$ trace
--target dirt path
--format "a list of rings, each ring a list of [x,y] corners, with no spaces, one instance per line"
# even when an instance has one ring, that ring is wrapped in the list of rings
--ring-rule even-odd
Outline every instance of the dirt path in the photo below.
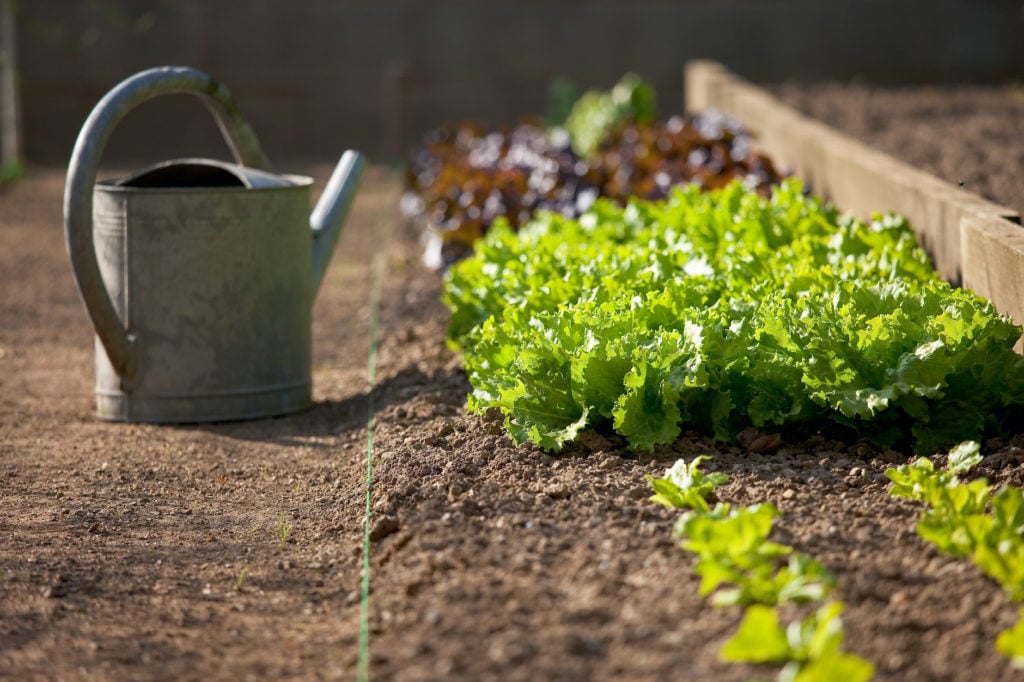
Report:
[[[0,254],[0,359],[0,488],[4,505],[0,531],[0,665],[12,679],[223,679],[307,677],[348,678],[355,661],[365,457],[368,262],[384,208],[394,205],[394,187],[373,176],[362,194],[315,311],[315,409],[292,417],[245,423],[179,427],[109,424],[94,419],[92,332],[69,271],[61,227],[62,173],[38,169],[32,178],[0,193],[4,248]]]
[[[151,426],[102,423],[92,416],[92,331],[76,293],[63,247],[60,211],[63,173],[38,169],[29,180],[0,191],[0,497],[0,668],[10,679],[354,679],[356,669],[363,531],[371,265],[376,249],[385,248],[376,411],[370,616],[372,678],[384,680],[743,680],[776,672],[720,663],[716,651],[740,621],[738,611],[712,609],[700,595],[690,560],[670,535],[675,515],[650,504],[644,473],[659,474],[679,456],[716,455],[712,466],[733,476],[719,497],[739,504],[770,500],[782,509],[779,538],[822,560],[838,577],[849,649],[877,664],[879,680],[1010,680],[1011,668],[992,648],[997,634],[1016,620],[1016,608],[970,564],[940,556],[914,535],[915,508],[887,497],[883,469],[907,454],[817,438],[757,454],[740,445],[716,446],[694,433],[650,457],[636,458],[613,437],[594,433],[558,458],[510,443],[497,424],[464,413],[465,380],[443,340],[446,319],[437,276],[419,266],[417,237],[397,222],[395,179],[375,168],[364,185],[314,311],[315,408],[288,418],[207,426]],[[995,479],[1023,482],[1021,437],[989,442],[986,472]]]

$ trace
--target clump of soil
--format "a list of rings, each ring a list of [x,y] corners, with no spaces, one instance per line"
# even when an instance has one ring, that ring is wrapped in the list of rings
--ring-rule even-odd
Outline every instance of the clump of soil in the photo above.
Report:
[[[463,410],[468,384],[443,338],[448,315],[439,301],[440,276],[420,265],[417,234],[398,219],[399,180],[377,169],[366,179],[314,310],[315,408],[280,419],[198,426],[103,424],[92,415],[93,333],[76,293],[61,240],[61,172],[36,169],[32,178],[0,190],[5,249],[0,249],[0,405],[0,479],[4,504],[0,532],[0,666],[11,679],[353,679],[357,662],[369,406],[367,378],[374,254],[384,254],[375,412],[371,532],[370,669],[375,680],[741,680],[773,677],[776,669],[722,664],[716,651],[738,626],[739,611],[714,609],[699,595],[691,561],[670,533],[676,515],[651,503],[644,474],[661,474],[676,458],[712,454],[708,467],[732,476],[718,496],[738,504],[773,501],[782,511],[777,537],[825,563],[838,577],[838,598],[845,601],[846,649],[875,662],[879,680],[996,680],[1011,678],[1010,664],[993,650],[996,635],[1016,622],[1017,608],[969,562],[944,557],[915,536],[916,507],[888,496],[883,470],[910,455],[817,436],[795,442],[771,433],[749,433],[740,443],[722,445],[694,432],[648,456],[631,453],[615,437],[593,432],[558,456],[512,443],[493,419]],[[1008,434],[986,444],[983,472],[999,481],[1024,483],[1024,436]]]

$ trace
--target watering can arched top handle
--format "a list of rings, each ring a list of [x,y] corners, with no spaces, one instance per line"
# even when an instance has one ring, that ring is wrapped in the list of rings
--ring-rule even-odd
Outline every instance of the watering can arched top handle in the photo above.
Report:
[[[123,81],[103,97],[89,115],[78,137],[71,157],[64,194],[64,222],[66,243],[78,287],[97,334],[106,350],[112,365],[122,378],[131,378],[135,364],[134,339],[123,326],[103,282],[93,244],[93,190],[102,153],[115,127],[128,112],[143,102],[165,94],[183,93],[199,97],[214,117],[236,160],[242,165],[269,171],[269,164],[252,129],[243,117],[227,89],[207,74],[188,67],[158,67],[141,72]]]

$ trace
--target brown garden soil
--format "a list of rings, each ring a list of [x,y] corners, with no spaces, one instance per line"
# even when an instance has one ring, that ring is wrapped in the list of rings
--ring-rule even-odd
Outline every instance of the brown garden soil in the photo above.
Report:
[[[382,264],[373,462],[369,608],[371,677],[382,680],[737,680],[774,678],[776,669],[722,663],[717,651],[740,623],[738,610],[713,608],[699,594],[692,561],[671,534],[676,514],[650,503],[645,474],[660,474],[678,458],[712,454],[708,467],[731,475],[719,498],[741,504],[770,501],[781,509],[776,538],[822,561],[838,578],[837,597],[845,602],[846,649],[874,662],[879,680],[1000,680],[1014,677],[1010,664],[993,650],[997,634],[1017,622],[1017,607],[969,562],[942,555],[915,536],[916,506],[888,497],[884,469],[911,454],[817,436],[799,442],[751,433],[738,443],[722,445],[694,432],[648,456],[629,452],[615,437],[592,432],[559,456],[511,443],[498,423],[464,411],[468,383],[443,338],[448,314],[439,301],[440,276],[420,266],[417,234],[399,220],[397,176],[374,168],[365,182],[314,310],[314,408],[298,415],[250,422],[172,426],[105,423],[93,416],[93,334],[70,274],[61,229],[62,170],[34,169],[30,178],[0,190],[0,677],[16,680],[355,679],[357,664],[366,480],[373,262]],[[986,442],[981,472],[997,483],[1024,484],[1024,435],[1009,433]]]

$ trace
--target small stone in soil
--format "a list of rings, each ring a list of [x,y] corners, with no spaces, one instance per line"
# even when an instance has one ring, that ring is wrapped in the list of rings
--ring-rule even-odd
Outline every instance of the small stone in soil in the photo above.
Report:
[[[781,434],[776,433],[762,435],[756,438],[748,445],[748,449],[752,452],[757,453],[765,453],[777,450],[782,446],[783,442]]]
[[[565,486],[557,484],[553,484],[545,487],[543,491],[545,494],[555,499],[563,499],[571,496],[571,490]]]
[[[67,589],[65,585],[58,583],[57,584],[47,585],[40,590],[41,594],[44,598],[64,598],[67,594]]]
[[[401,525],[396,517],[388,515],[378,519],[371,529],[370,534],[370,538],[371,542],[379,540],[397,531]]]

